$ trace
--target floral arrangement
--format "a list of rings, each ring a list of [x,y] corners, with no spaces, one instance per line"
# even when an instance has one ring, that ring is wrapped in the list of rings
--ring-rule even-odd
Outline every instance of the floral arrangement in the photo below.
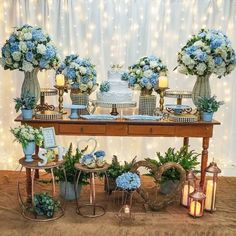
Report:
[[[168,70],[167,69],[166,65],[162,63],[161,59],[155,56],[145,56],[138,60],[136,64],[129,66],[128,70],[129,71],[122,74],[122,80],[128,81],[129,87],[140,90],[140,89],[144,89],[151,90],[154,88],[158,81],[158,77],[161,75],[166,75]]]
[[[205,112],[212,113],[217,111],[222,104],[223,106],[224,102],[222,101],[218,101],[216,100],[216,96],[211,96],[213,97],[199,97],[197,102],[197,106],[200,111]]]
[[[204,76],[212,73],[216,74],[219,78],[228,74],[235,68],[236,64],[236,55],[227,36],[218,30],[202,29],[197,35],[193,35],[191,39],[189,39],[187,43],[181,50],[178,54],[178,70],[180,73],[193,75]]]
[[[40,129],[37,129],[25,124],[26,125],[22,125],[13,129],[14,128],[11,128],[11,132],[14,136],[16,141],[17,141],[22,144],[23,148],[25,148],[28,144],[30,142],[34,141],[38,146],[42,146],[43,140],[44,140],[42,132]]]
[[[63,74],[66,78],[71,86],[72,89],[78,90],[79,93],[86,93],[90,94],[94,91],[95,91],[98,85],[96,82],[96,74],[95,65],[92,64],[89,59],[86,59],[82,58],[77,55],[71,54],[73,55],[66,56],[65,60],[63,61],[57,70],[56,74]]]
[[[15,98],[14,100],[16,104],[15,105],[15,109],[17,113],[20,109],[22,109],[31,110],[35,108],[36,104],[36,102],[35,97],[33,97],[29,94],[31,93],[28,93],[24,94],[20,97],[19,98]]]
[[[103,81],[100,85],[100,91],[103,92],[108,92],[110,89],[110,82],[108,81]]]
[[[135,173],[127,172],[128,173],[123,173],[123,174],[117,177],[116,182],[117,187],[126,190],[134,190],[140,187],[141,183],[140,181],[140,177],[136,174]]]
[[[10,36],[2,48],[2,59],[1,63],[5,70],[8,69],[12,70],[17,69],[21,71],[30,72],[35,68],[43,69],[47,69],[56,68],[59,63],[59,56],[57,50],[48,34],[44,32],[41,28],[37,27],[33,27],[29,25],[24,25],[21,27],[16,29]]]
[[[105,156],[106,155],[104,151],[100,150],[98,151],[97,151],[92,154],[93,153],[87,154],[86,154],[81,158],[80,163],[88,167],[88,168],[103,167],[106,162],[106,161],[103,160],[103,159]]]

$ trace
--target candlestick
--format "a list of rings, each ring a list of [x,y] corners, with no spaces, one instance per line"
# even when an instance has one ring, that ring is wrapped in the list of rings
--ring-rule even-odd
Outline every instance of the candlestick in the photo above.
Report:
[[[64,86],[57,86],[56,84],[55,88],[57,88],[59,92],[59,96],[58,100],[59,104],[58,109],[59,107],[59,113],[64,114],[65,114],[67,113],[63,111],[63,96],[65,88],[66,88],[64,84]]]
[[[159,80],[159,88],[167,88],[168,86],[168,80],[167,76],[160,76],[158,82]]]
[[[215,204],[216,188],[216,182],[213,182],[213,180],[208,180],[207,182],[206,189],[206,193],[205,208],[206,210],[211,211],[212,209],[215,210]]]
[[[191,215],[195,217],[197,217],[201,216],[201,203],[200,203],[196,201],[192,201],[190,205],[190,213],[189,211],[190,215]]]
[[[124,208],[124,212],[125,214],[129,214],[130,212],[130,207],[127,205],[125,205]]]
[[[188,206],[189,198],[189,193],[191,193],[195,190],[194,189],[192,186],[188,186],[188,184],[185,184],[183,189],[182,192],[183,190],[182,195],[182,205],[187,206]]]
[[[60,74],[56,76],[56,86],[60,87],[65,85],[65,79],[63,74]]]

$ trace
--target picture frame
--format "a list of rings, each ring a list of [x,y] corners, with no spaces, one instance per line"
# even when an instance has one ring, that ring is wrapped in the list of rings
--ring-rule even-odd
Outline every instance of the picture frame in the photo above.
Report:
[[[57,146],[56,141],[55,135],[55,131],[54,127],[48,127],[46,128],[42,128],[42,132],[44,139],[44,148],[55,148]]]

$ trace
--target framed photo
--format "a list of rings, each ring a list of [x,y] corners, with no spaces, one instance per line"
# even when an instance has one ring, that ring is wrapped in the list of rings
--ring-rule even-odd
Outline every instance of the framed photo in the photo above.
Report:
[[[45,128],[42,128],[42,131],[44,139],[44,148],[53,148],[57,146],[55,136],[55,132],[54,127],[49,127]]]

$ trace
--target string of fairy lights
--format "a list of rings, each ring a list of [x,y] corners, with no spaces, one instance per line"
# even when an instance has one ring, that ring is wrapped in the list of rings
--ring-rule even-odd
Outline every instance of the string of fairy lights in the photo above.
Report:
[[[25,1],[21,0],[15,1],[3,0],[0,4],[0,47],[15,27],[26,23],[43,27],[52,37],[60,52],[62,58],[71,53],[78,53],[83,57],[90,57],[98,72],[98,82],[102,81],[107,75],[107,71],[111,63],[119,63],[124,64],[124,68],[133,63],[142,56],[150,54],[156,54],[168,65],[170,86],[173,89],[190,90],[193,86],[195,79],[180,74],[172,69],[176,66],[176,55],[189,37],[200,29],[205,27],[222,29],[229,37],[236,49],[236,32],[234,28],[236,21],[236,15],[232,13],[236,11],[236,5],[233,1],[213,0],[202,1],[186,0],[175,1],[169,0],[148,1],[144,0],[95,0],[83,1],[63,0],[59,1],[53,0],[42,1],[32,0]],[[225,101],[224,107],[216,114],[215,118],[221,121],[222,125],[215,130],[213,139],[210,143],[209,156],[221,161],[224,156],[229,162],[233,162],[233,151],[236,151],[232,141],[235,139],[231,130],[236,128],[233,122],[233,115],[236,111],[233,107],[233,103],[236,99],[233,90],[235,71],[227,77],[219,80],[213,75],[211,79],[212,94],[216,94],[218,98]],[[12,143],[13,139],[9,131],[9,126],[15,126],[14,119],[16,115],[14,108],[13,98],[19,95],[19,89],[23,80],[23,73],[16,71],[6,71],[0,69],[1,78],[0,83],[1,90],[0,97],[0,110],[3,115],[0,121],[0,136],[3,137],[0,142],[1,158],[1,169],[13,168],[14,164],[21,154],[21,149],[18,143]],[[122,159],[131,159],[137,154],[139,158],[154,157],[156,151],[165,151],[170,145],[178,147],[182,144],[182,140],[175,138],[166,143],[166,138],[120,138],[98,137],[99,146],[107,151],[109,157],[116,153]],[[42,87],[54,86],[54,71],[39,73],[39,80]],[[75,143],[78,139],[77,137],[72,138],[64,137],[58,137],[58,142],[67,145],[71,140]],[[196,139],[191,144],[193,149],[201,152],[201,139]],[[193,106],[192,101],[184,100],[186,104]],[[116,150],[120,145],[124,146],[123,150]],[[176,101],[165,99],[169,104]],[[135,92],[134,97],[138,99],[138,92]],[[226,145],[219,145],[223,141]]]

